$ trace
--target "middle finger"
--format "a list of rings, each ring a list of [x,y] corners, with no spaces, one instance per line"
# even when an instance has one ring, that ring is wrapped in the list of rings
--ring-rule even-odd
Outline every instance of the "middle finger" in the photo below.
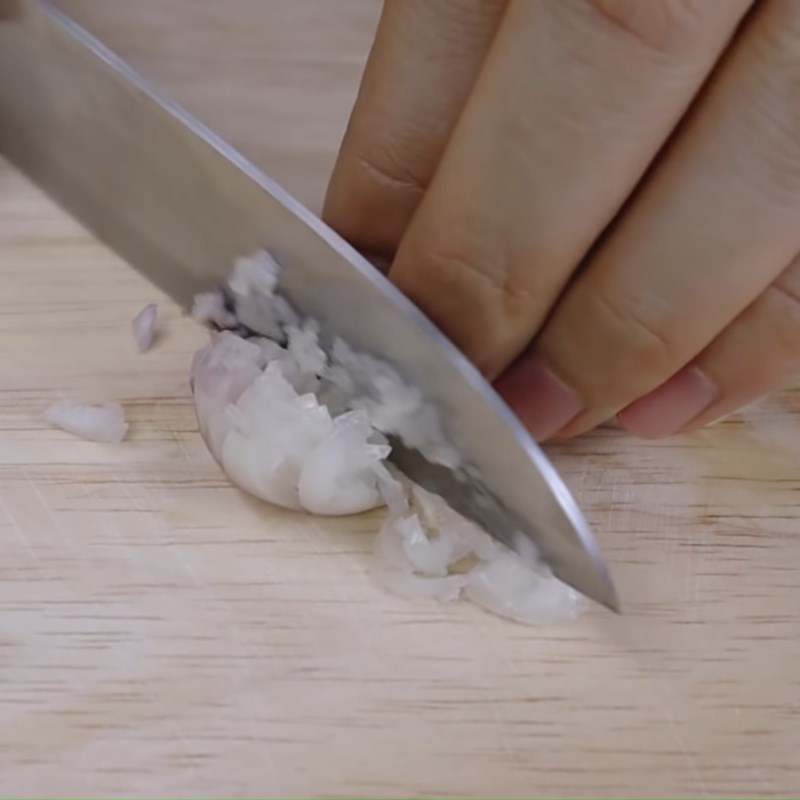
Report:
[[[714,2],[680,0],[512,0],[483,69],[432,182],[400,246],[390,276],[490,378],[494,378],[527,345],[580,260],[632,190],[704,80],[749,5],[749,0]]]

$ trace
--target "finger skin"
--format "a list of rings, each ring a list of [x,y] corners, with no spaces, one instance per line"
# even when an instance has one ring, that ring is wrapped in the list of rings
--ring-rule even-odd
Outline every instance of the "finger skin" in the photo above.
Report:
[[[432,177],[453,128],[474,83],[501,18],[507,0],[386,0],[363,80],[328,189],[323,216],[332,227],[358,247],[382,256],[393,256],[410,219]]]
[[[430,186],[400,246],[390,276],[491,379],[497,376],[525,347],[542,324],[575,268],[629,195],[695,94],[749,3],[743,0],[720,3],[682,3],[683,14],[674,13],[671,24],[676,35],[655,39],[608,16],[608,8],[621,2],[590,3],[585,0],[513,0],[509,5],[478,80]]]
[[[698,357],[692,366],[715,387],[715,396],[696,413],[672,426],[664,424],[664,415],[659,414],[661,388],[619,413],[619,421],[622,426],[636,435],[646,438],[659,438],[680,431],[694,430],[726,416],[777,390],[791,386],[800,380],[800,258],[797,258],[767,290],[719,335]]]
[[[687,365],[771,284],[800,249],[800,138],[796,134],[800,101],[800,3],[782,2],[762,4],[674,143],[618,225],[559,304],[536,344],[537,357],[580,397],[584,410],[570,419],[537,419],[535,395],[525,392],[525,358],[503,380],[503,392],[539,437],[569,438],[589,430],[656,389]],[[682,373],[679,380],[695,384],[696,391],[704,391],[692,372]]]

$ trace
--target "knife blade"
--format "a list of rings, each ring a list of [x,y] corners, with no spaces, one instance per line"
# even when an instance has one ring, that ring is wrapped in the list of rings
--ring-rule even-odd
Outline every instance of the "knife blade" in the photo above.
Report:
[[[119,255],[186,308],[197,292],[219,286],[236,257],[264,248],[278,255],[283,267],[280,288],[294,307],[355,347],[388,362],[433,402],[446,422],[447,433],[470,468],[457,474],[394,441],[392,460],[400,470],[507,545],[520,551],[518,535],[529,538],[558,577],[601,605],[620,610],[613,582],[588,523],[554,467],[497,394],[447,338],[372,265],[294,198],[173,102],[159,95],[124,62],[46,0],[5,0],[0,21],[0,152]]]

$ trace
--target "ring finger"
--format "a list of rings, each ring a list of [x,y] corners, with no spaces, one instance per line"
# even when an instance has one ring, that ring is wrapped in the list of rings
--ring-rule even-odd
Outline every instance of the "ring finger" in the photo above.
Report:
[[[574,436],[594,427],[658,388],[677,372],[680,392],[706,390],[706,405],[713,401],[710,384],[703,386],[696,370],[681,371],[771,284],[800,249],[800,192],[800,146],[796,134],[800,82],[796,79],[800,58],[800,4],[789,0],[761,4],[681,131],[620,222],[561,301],[530,354],[523,357],[501,381],[503,393],[539,438]],[[671,420],[680,427],[691,420]]]
[[[791,385],[800,378],[800,257],[798,257],[764,293],[738,317],[691,364],[649,395],[636,402],[620,413],[619,423],[637,436],[656,438],[669,435],[678,430],[693,430],[730,414],[772,392]]]

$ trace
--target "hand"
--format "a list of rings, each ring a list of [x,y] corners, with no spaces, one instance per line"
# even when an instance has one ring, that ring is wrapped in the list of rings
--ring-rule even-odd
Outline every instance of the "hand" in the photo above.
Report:
[[[653,438],[706,424],[794,380],[800,373],[800,4],[796,0],[399,0],[386,0],[376,39],[328,193],[324,216],[360,249],[392,258],[391,277],[492,380],[538,439],[577,435],[615,417],[634,434]]]

